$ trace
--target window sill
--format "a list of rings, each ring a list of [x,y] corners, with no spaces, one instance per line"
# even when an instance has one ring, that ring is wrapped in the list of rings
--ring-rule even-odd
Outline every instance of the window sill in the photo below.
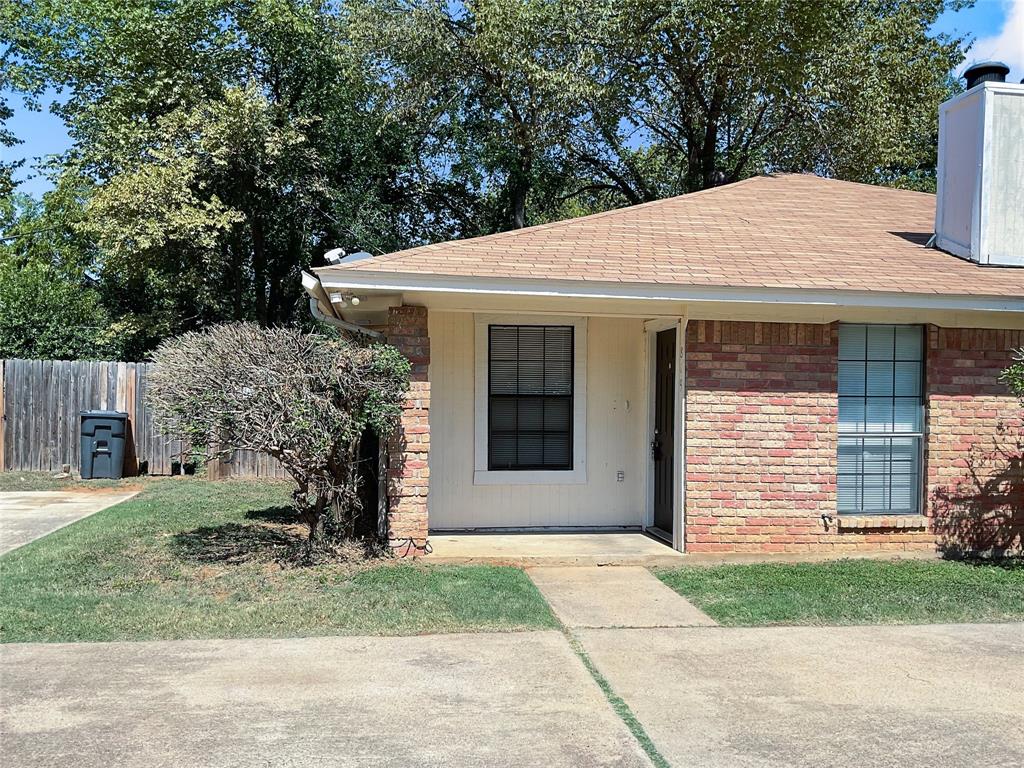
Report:
[[[836,515],[839,530],[863,530],[884,529],[907,530],[922,530],[927,528],[928,520],[926,516],[918,514],[866,514],[862,515]]]
[[[474,471],[473,484],[478,486],[489,485],[579,485],[586,484],[587,480],[585,467],[567,471],[535,470],[527,471],[502,471],[478,470]]]

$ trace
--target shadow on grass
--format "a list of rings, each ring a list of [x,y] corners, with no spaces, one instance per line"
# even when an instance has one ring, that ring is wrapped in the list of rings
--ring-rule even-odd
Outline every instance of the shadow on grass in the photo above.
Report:
[[[245,515],[245,519],[271,523],[291,525],[300,523],[298,515],[293,507],[289,506],[278,506],[264,509],[247,511]]]
[[[970,566],[975,566],[981,568],[994,568],[1007,571],[1024,573],[1024,557],[1013,555],[1009,556],[997,557],[970,555],[964,555],[958,552],[944,552],[940,553],[942,559]]]
[[[291,559],[305,541],[301,535],[256,524],[227,523],[219,526],[206,526],[176,534],[173,538],[172,547],[176,556],[183,561],[204,564],[243,564],[248,562]]]

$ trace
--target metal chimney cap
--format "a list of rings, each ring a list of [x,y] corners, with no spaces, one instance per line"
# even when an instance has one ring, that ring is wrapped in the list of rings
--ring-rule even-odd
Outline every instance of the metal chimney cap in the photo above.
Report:
[[[972,65],[965,70],[962,76],[967,80],[967,90],[980,83],[988,81],[997,82],[1005,82],[1010,70],[1009,66],[1003,62],[999,61],[983,61]]]

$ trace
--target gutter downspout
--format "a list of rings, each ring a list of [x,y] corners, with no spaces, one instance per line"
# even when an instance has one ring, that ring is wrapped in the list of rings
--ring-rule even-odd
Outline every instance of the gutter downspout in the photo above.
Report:
[[[385,340],[384,334],[343,320],[335,315],[326,313],[321,309],[322,303],[321,298],[327,299],[327,294],[323,287],[315,276],[303,271],[302,276],[303,287],[309,296],[309,305],[312,316],[317,320],[346,331],[365,335],[376,340]]]

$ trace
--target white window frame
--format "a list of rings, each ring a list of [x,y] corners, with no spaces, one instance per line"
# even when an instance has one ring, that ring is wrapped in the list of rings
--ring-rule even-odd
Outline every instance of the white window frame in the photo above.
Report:
[[[837,417],[836,450],[838,462],[839,443],[842,438],[861,439],[913,439],[917,441],[916,460],[916,471],[917,481],[914,508],[909,510],[879,510],[871,509],[839,510],[838,487],[836,498],[836,513],[841,517],[888,517],[917,516],[923,513],[925,500],[924,493],[927,472],[924,459],[925,446],[927,441],[927,347],[928,341],[927,328],[919,324],[907,323],[873,323],[841,322],[840,326],[858,326],[866,328],[872,326],[919,328],[921,336],[921,355],[918,361],[921,367],[920,374],[919,431],[913,432],[881,431],[843,431]],[[837,350],[836,364],[838,377],[838,368],[841,360]],[[837,405],[839,397],[837,380]],[[864,362],[870,361],[865,357]]]
[[[513,314],[475,314],[475,406],[474,485],[577,485],[587,483],[586,429],[587,317]],[[519,326],[562,325],[572,326],[574,330],[573,412],[573,465],[571,470],[489,470],[488,465],[488,329],[490,325],[515,325]]]

